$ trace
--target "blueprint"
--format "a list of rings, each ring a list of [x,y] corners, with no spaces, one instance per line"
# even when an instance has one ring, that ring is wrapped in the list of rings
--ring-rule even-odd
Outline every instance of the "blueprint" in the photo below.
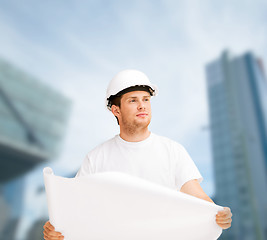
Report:
[[[66,178],[54,175],[52,169],[48,167],[43,170],[47,198],[49,217],[51,224],[64,235],[64,239],[69,240],[151,240],[175,240],[179,239],[186,240],[215,240],[221,235],[222,229],[215,223],[215,216],[223,207],[194,197],[139,178],[122,173],[114,172],[97,173],[84,177],[70,178]]]

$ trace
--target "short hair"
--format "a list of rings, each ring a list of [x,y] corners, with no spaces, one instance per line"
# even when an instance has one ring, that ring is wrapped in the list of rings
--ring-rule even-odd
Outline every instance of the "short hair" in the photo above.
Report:
[[[121,106],[121,102],[122,94],[121,96],[117,96],[113,97],[110,101],[110,105],[112,106],[113,105],[120,107]],[[119,121],[117,117],[117,116],[115,116],[116,119],[119,126]]]

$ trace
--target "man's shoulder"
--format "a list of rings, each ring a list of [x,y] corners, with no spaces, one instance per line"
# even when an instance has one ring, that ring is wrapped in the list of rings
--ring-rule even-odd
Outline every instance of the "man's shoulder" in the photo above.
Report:
[[[174,147],[183,147],[180,143],[168,137],[159,135],[154,133],[153,134],[154,139],[155,139],[160,142],[166,144],[170,145]]]

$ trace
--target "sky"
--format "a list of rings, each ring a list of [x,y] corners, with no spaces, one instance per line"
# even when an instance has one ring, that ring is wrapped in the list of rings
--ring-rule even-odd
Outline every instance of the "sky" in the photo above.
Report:
[[[207,94],[205,78],[205,65],[219,56],[227,48],[235,57],[249,50],[267,62],[267,2],[263,0],[227,0],[223,1],[205,0],[183,0],[179,1],[163,0],[144,1],[140,0],[127,1],[51,0],[44,1],[36,0],[0,0],[0,57],[29,73],[66,96],[72,101],[72,109],[60,157],[40,166],[27,176],[27,200],[33,208],[26,211],[30,214],[36,215],[33,188],[42,183],[42,167],[51,166],[56,174],[75,174],[86,154],[98,144],[114,136],[119,131],[115,118],[105,108],[105,94],[108,83],[117,72],[131,68],[143,71],[159,89],[159,95],[152,99],[152,122],[150,128],[154,133],[168,137],[183,144],[198,167],[204,178],[202,186],[208,195],[214,195],[214,178],[212,170],[212,157],[210,143]]]

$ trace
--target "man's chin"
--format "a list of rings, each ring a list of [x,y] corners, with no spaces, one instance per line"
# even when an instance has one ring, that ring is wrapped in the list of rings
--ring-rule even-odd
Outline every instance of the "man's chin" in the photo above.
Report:
[[[144,128],[148,127],[150,123],[150,119],[142,119],[142,121],[136,121],[135,124],[137,127],[144,127]]]

